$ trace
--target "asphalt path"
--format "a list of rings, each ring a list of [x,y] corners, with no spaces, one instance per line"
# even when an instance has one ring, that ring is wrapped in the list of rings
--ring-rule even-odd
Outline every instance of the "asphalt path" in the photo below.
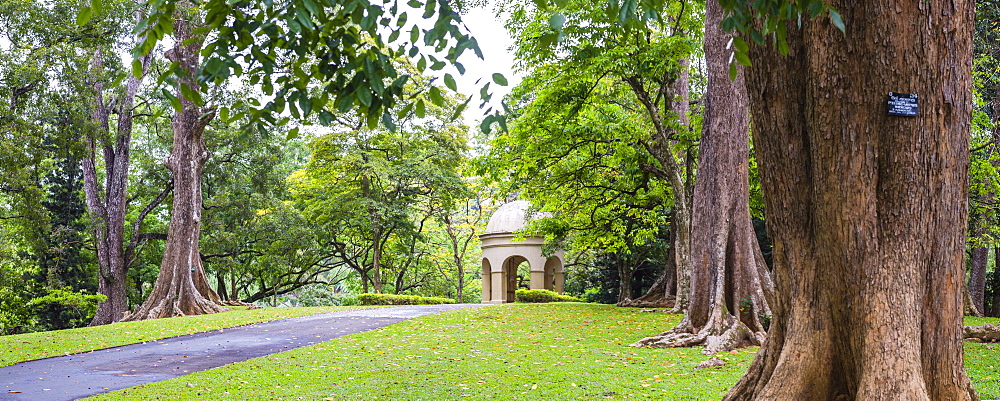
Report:
[[[386,307],[333,312],[248,325],[99,350],[90,352],[31,361],[0,368],[0,400],[44,400],[48,401],[73,400],[98,394],[169,379],[233,363],[322,342],[346,335],[375,329],[413,318],[445,311],[478,306],[482,304],[455,304]]]

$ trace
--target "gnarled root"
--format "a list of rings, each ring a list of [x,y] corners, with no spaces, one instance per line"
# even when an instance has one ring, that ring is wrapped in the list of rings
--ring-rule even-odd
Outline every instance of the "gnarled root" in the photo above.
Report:
[[[654,308],[673,308],[676,299],[672,296],[662,297],[654,297],[644,296],[633,300],[631,299],[627,299],[616,304],[619,307]]]
[[[1000,342],[1000,324],[995,325],[973,326],[964,326],[964,338],[969,341],[980,342]]]
[[[231,306],[246,307],[249,309],[260,309],[264,307],[256,304],[249,303],[237,300],[230,300],[228,301],[220,301],[219,303],[224,306]]]
[[[701,345],[706,346],[701,352],[706,355],[712,355],[750,345],[761,345],[767,335],[763,332],[755,332],[743,323],[736,319],[728,319],[729,321],[723,326],[708,325],[700,330],[696,330],[683,322],[678,327],[657,336],[644,338],[630,345],[634,347],[668,348],[681,347],[691,347]]]

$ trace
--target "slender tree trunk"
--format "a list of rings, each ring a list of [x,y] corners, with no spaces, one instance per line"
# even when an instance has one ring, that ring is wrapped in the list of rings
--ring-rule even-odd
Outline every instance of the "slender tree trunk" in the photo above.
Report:
[[[94,222],[94,237],[99,269],[98,282],[98,292],[106,296],[106,300],[100,303],[90,324],[92,326],[107,324],[120,320],[129,312],[127,294],[127,274],[131,263],[126,247],[124,234],[128,204],[127,194],[131,139],[133,124],[133,110],[134,100],[150,63],[151,56],[145,56],[142,60],[143,72],[140,77],[129,75],[124,93],[118,102],[118,116],[114,143],[100,147],[101,140],[97,135],[110,135],[109,118],[112,110],[104,103],[103,84],[99,79],[95,86],[96,96],[92,118],[99,123],[100,131],[87,133],[86,139],[86,155],[82,161],[85,197],[88,210]],[[104,185],[100,183],[96,169],[98,154],[104,157]],[[93,63],[95,71],[103,71],[103,56],[101,50],[96,50]],[[137,228],[133,236],[139,235]]]
[[[680,60],[677,79],[661,86],[656,97],[666,99],[678,99],[674,102],[664,100],[665,109],[661,112],[660,107],[645,87],[643,81],[637,77],[628,77],[624,79],[645,109],[652,123],[654,130],[646,145],[649,152],[661,166],[639,166],[669,183],[673,192],[674,203],[672,207],[673,221],[672,227],[674,236],[671,248],[676,268],[676,295],[671,313],[682,313],[687,310],[690,284],[690,261],[691,199],[683,166],[670,146],[676,132],[676,126],[687,127],[688,95],[688,81],[687,60]],[[677,124],[672,124],[664,119],[674,119]]]
[[[372,274],[373,288],[375,293],[383,293],[383,280],[381,268],[382,244],[381,230],[376,222],[376,224],[373,242]]]
[[[201,183],[203,166],[209,155],[204,143],[203,132],[215,113],[204,109],[183,97],[179,87],[176,94],[181,99],[182,109],[172,119],[173,139],[172,151],[166,163],[172,173],[174,182],[172,214],[159,275],[150,296],[136,312],[129,316],[129,320],[140,320],[220,312],[227,310],[220,305],[221,299],[210,287],[202,266],[198,244],[200,236],[202,201]],[[179,63],[183,75],[178,78],[178,86],[187,85],[192,88],[199,87],[193,75],[199,65],[198,56],[202,43],[201,38],[195,37],[192,32],[197,27],[181,17],[175,21],[175,45],[166,55],[170,61]]]
[[[967,289],[970,294],[970,301],[974,313],[985,310],[984,309],[986,277],[989,257],[989,249],[985,244],[977,243],[971,249],[971,254],[969,260],[969,277]],[[972,218],[974,230],[972,237],[975,239],[981,239],[987,235],[986,221],[985,212],[981,212]]]
[[[632,293],[632,281],[634,273],[634,269],[630,262],[621,259],[624,259],[616,254],[615,260],[616,258],[617,269],[619,277],[619,288],[618,303],[620,304],[631,299]]]
[[[962,361],[962,297],[968,181],[973,3],[967,0],[890,2],[886,0],[860,2],[834,0],[827,3],[842,13],[847,33],[841,32],[824,17],[786,23],[790,55],[781,57],[772,47],[756,46],[750,50],[753,67],[748,68],[747,83],[751,99],[754,144],[759,156],[769,233],[774,242],[774,276],[777,292],[768,338],[745,375],[724,400],[977,400]],[[888,91],[919,94],[918,117],[889,116],[885,108]]]
[[[749,127],[748,100],[742,74],[732,81],[728,75],[729,42],[732,37],[721,30],[722,10],[717,1],[708,0],[706,10],[705,50],[708,80],[700,159],[694,188],[691,245],[692,264],[689,306],[681,323],[670,331],[638,341],[632,345],[664,347],[705,344],[704,354],[713,354],[736,347],[743,341],[758,345],[765,339],[765,330],[758,317],[771,314],[764,292],[774,290],[752,227],[748,205]]]

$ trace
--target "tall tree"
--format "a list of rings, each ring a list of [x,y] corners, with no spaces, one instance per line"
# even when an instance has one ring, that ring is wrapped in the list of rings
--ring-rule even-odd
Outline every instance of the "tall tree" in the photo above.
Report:
[[[195,75],[198,68],[203,37],[195,32],[198,28],[197,14],[192,7],[184,7],[179,10],[174,24],[175,42],[173,48],[165,54],[169,60],[177,64],[183,73],[178,77],[176,95],[182,106],[172,119],[173,145],[166,164],[172,173],[173,181],[173,197],[171,218],[160,271],[149,298],[133,313],[127,317],[129,321],[197,314],[204,314],[224,311],[219,295],[209,286],[199,251],[202,205],[202,171],[209,154],[204,141],[205,128],[215,115],[214,111],[197,105],[198,99],[192,98],[193,88],[199,87]]]
[[[704,353],[713,354],[735,347],[744,339],[758,346],[763,343],[766,329],[759,318],[771,314],[766,295],[773,293],[773,285],[750,220],[748,179],[749,169],[749,109],[743,73],[731,80],[728,73],[728,43],[734,39],[722,29],[723,11],[717,0],[709,0],[706,4],[704,46],[707,75],[706,105],[703,120],[699,163],[693,197],[691,245],[692,261],[689,306],[678,326],[658,336],[646,338],[633,345],[640,346],[686,346],[705,343]]]
[[[896,1],[874,0],[861,4],[850,1],[814,2],[812,15],[820,15],[825,4],[844,13],[825,18],[795,18],[798,3],[781,1],[778,7],[758,11],[770,17],[758,24],[748,20],[759,14],[748,1],[726,2],[733,12],[728,25],[775,32],[779,47],[768,46],[759,31],[747,32],[760,41],[748,51],[753,66],[747,69],[755,148],[758,152],[770,236],[774,241],[774,276],[777,292],[768,339],[743,378],[724,399],[729,400],[782,399],[837,400],[977,400],[964,369],[962,358],[962,295],[967,201],[973,1]],[[919,116],[910,117],[887,114],[887,92],[908,92],[918,95]]]

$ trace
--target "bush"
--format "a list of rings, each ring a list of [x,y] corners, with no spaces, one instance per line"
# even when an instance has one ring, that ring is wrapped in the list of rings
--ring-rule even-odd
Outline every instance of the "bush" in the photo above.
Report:
[[[363,293],[357,295],[357,300],[360,305],[420,305],[443,304],[455,304],[455,299],[432,297],[424,297],[408,295],[378,294]]]
[[[70,287],[65,287],[61,289],[49,289],[47,295],[30,300],[26,305],[29,309],[42,318],[39,325],[42,330],[56,330],[86,326],[94,316],[98,304],[105,301],[107,297],[102,294],[90,294],[85,291],[77,292]]]
[[[535,290],[528,290],[520,289],[515,292],[515,302],[536,303],[561,302],[584,302],[580,299],[575,297],[559,294],[553,291],[537,289]]]

